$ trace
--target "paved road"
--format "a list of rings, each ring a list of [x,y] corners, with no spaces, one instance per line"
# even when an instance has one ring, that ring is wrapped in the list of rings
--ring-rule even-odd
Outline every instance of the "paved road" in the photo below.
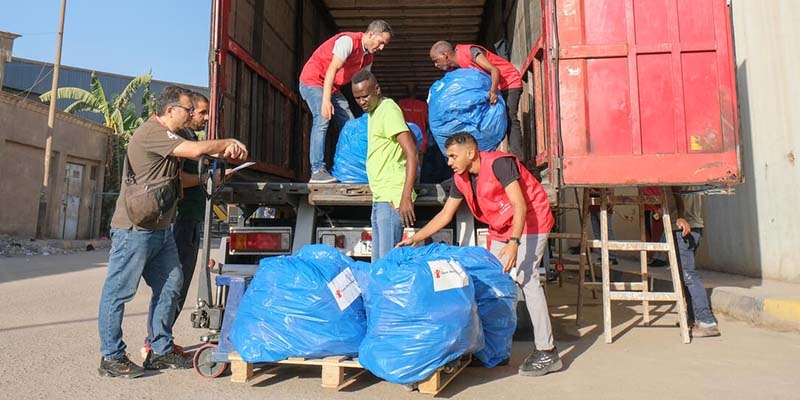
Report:
[[[614,344],[604,344],[598,324],[602,321],[598,301],[590,298],[584,326],[576,330],[574,322],[575,287],[567,283],[562,289],[552,284],[548,289],[558,346],[565,363],[565,371],[538,378],[516,376],[516,367],[530,346],[527,342],[516,343],[511,366],[492,369],[469,368],[441,393],[441,397],[456,399],[791,399],[799,399],[798,362],[800,358],[800,334],[769,331],[732,320],[721,319],[722,337],[698,340],[688,345],[682,344],[673,314],[666,314],[651,327],[635,326],[640,322],[636,306],[615,306],[613,315],[616,337]],[[105,272],[106,252],[97,251],[70,255],[0,259],[0,398],[15,399],[313,399],[400,399],[429,398],[421,393],[405,393],[401,387],[367,376],[340,392],[320,388],[318,368],[285,367],[279,374],[253,385],[234,384],[226,377],[210,380],[200,378],[192,371],[155,372],[135,380],[100,378],[96,371],[99,361],[96,319],[98,300]],[[126,309],[125,336],[134,360],[139,362],[138,345],[143,339],[149,288],[142,286],[139,294]],[[196,343],[201,331],[191,329],[187,317],[179,321],[176,331],[177,342],[186,345]]]

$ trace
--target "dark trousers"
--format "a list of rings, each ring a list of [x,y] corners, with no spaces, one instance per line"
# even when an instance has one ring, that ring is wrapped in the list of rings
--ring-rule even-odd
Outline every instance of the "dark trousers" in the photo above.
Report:
[[[175,316],[176,322],[185,303],[195,270],[198,254],[201,232],[201,223],[192,221],[176,221],[173,226],[173,233],[183,273],[183,285],[176,303],[177,310]]]
[[[521,129],[521,125],[518,117],[519,103],[522,92],[522,88],[517,88],[513,89],[508,89],[501,92],[506,103],[508,127],[506,134],[508,141],[510,152],[515,155],[522,161],[526,161],[522,142]]]

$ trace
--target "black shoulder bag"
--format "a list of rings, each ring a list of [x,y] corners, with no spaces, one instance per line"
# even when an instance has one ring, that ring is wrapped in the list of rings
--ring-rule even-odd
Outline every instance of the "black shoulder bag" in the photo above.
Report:
[[[124,193],[126,211],[131,222],[135,225],[148,230],[153,230],[162,223],[177,200],[178,196],[177,186],[174,181],[179,171],[174,176],[145,184],[136,183],[136,178],[127,155],[125,159],[126,179],[126,187]]]

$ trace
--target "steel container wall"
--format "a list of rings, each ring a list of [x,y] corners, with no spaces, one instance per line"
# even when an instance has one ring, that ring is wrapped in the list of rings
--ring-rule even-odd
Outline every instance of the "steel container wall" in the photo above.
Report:
[[[730,13],[726,0],[544,0],[546,12],[543,19],[545,48],[546,100],[549,163],[558,171],[560,185],[591,186],[690,184],[732,185],[741,182],[738,142],[738,123]]]

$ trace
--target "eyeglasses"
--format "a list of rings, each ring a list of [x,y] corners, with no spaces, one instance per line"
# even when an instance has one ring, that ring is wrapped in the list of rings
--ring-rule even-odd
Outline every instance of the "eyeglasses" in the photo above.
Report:
[[[183,109],[188,112],[186,113],[193,114],[195,110],[194,107],[188,107],[178,104],[173,104],[170,106],[174,107],[178,107]]]

